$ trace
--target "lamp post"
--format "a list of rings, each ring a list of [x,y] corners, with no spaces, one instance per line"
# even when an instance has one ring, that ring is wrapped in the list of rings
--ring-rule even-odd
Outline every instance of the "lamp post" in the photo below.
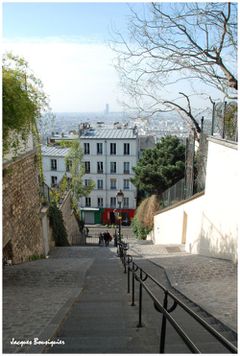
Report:
[[[121,212],[120,210],[123,202],[124,194],[121,189],[119,192],[118,191],[116,195],[118,206],[119,204],[119,212],[118,216],[119,222],[119,242],[121,242],[121,221],[122,215],[121,217]]]

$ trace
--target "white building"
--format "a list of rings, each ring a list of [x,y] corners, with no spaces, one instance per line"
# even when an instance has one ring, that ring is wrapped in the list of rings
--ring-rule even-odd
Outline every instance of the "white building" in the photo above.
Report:
[[[136,207],[136,189],[130,180],[134,175],[132,168],[136,166],[138,154],[138,137],[136,129],[95,129],[88,127],[80,127],[80,140],[84,154],[85,174],[83,178],[86,185],[91,178],[95,183],[95,188],[89,196],[81,198],[80,206],[84,214],[85,223],[114,223],[114,210],[119,207],[116,200],[116,194],[120,189],[124,193],[123,206],[121,206],[123,221],[129,222],[134,215]]]
[[[64,175],[67,173],[67,177],[69,174],[69,168],[65,160],[67,155],[69,151],[69,148],[61,148],[53,146],[42,146],[42,155],[43,171],[45,183],[50,187],[57,186],[55,185],[59,184]]]

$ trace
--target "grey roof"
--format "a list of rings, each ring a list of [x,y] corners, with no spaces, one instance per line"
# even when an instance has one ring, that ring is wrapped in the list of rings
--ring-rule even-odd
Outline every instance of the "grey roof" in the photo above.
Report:
[[[41,148],[42,154],[44,156],[51,156],[60,157],[64,157],[68,154],[69,150],[69,148],[60,148],[53,146],[47,146],[43,145]]]
[[[125,129],[89,129],[80,134],[80,139],[134,139],[137,137],[136,132],[133,131],[133,129],[127,129],[123,128]]]

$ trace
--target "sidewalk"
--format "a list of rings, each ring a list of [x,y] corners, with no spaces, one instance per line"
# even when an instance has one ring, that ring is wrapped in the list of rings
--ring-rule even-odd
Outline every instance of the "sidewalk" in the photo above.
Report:
[[[34,261],[12,266],[5,266],[3,270],[3,349],[4,353],[9,353],[24,352],[25,348],[30,353],[30,346],[22,347],[10,343],[12,339],[30,341],[37,337],[41,340],[46,340],[53,335],[64,316],[80,293],[84,283],[86,272],[93,262],[94,258],[90,249],[83,250],[80,248],[71,247],[67,248],[55,248],[52,252],[50,258]],[[39,349],[35,345],[34,350]]]
[[[126,293],[127,281],[123,268],[112,243],[109,248],[103,247],[73,247],[55,248],[52,252],[49,259],[35,261],[13,266],[6,266],[3,271],[3,341],[4,353],[41,353],[45,349],[45,345],[26,345],[22,348],[18,345],[10,345],[12,338],[25,341],[37,338],[41,341],[45,341],[49,339],[64,341],[65,345],[57,345],[47,349],[47,353],[159,353],[159,332],[161,317],[155,310],[149,297],[144,296],[143,319],[145,327],[137,329],[138,317],[138,306],[130,307],[130,296]],[[204,295],[210,298],[208,291],[200,289],[208,274],[210,283],[220,283],[229,308],[234,310],[236,299],[232,300],[227,296],[230,292],[221,277],[228,278],[234,282],[236,269],[226,268],[230,263],[214,259],[209,270],[210,263],[208,259],[197,256],[192,256],[182,252],[169,253],[165,246],[155,246],[148,242],[129,239],[131,249],[130,253],[135,254],[135,258],[145,263],[146,259],[137,257],[137,252],[151,259],[154,263],[164,265],[172,284],[176,287],[182,288],[182,292],[189,296],[190,291],[198,293],[197,304],[201,302]],[[174,314],[192,334],[193,340],[202,347],[202,352],[224,352],[203,332],[198,330],[195,324],[186,319],[186,314],[177,308]],[[167,353],[186,353],[186,348],[170,327],[167,332],[169,336],[166,347]],[[168,284],[164,271],[150,263],[150,269],[154,269],[163,284]],[[213,293],[212,300],[215,304],[219,303],[219,296]],[[214,270],[219,277],[210,278]],[[204,307],[212,307],[209,299]],[[193,283],[192,275],[197,277]],[[159,248],[162,252],[159,257]],[[231,288],[235,287],[229,284]]]
[[[184,246],[176,246],[154,245],[149,241],[138,241],[134,239],[129,239],[130,248],[129,253],[135,254],[139,254],[144,258],[148,259],[165,269],[169,280],[172,286],[224,324],[237,332],[237,265],[227,260],[206,257],[198,255],[193,255],[182,251]]]
[[[138,288],[136,284],[136,306],[131,306],[130,297],[127,293],[127,275],[123,273],[123,268],[114,248],[96,247],[94,262],[88,270],[82,292],[76,300],[67,316],[59,328],[53,340],[55,342],[61,341],[65,345],[55,345],[46,349],[45,353],[75,353],[84,354],[103,353],[116,354],[123,353],[146,354],[159,352],[160,336],[160,329],[162,317],[155,309],[151,298],[144,291],[142,321],[144,327],[138,328]],[[187,332],[189,336],[201,351],[205,353],[227,353],[225,349],[210,335],[181,309],[177,308],[173,314]],[[166,353],[189,353],[188,349],[172,327],[167,323]],[[163,270],[157,268],[158,277],[163,284],[168,283]],[[160,291],[160,300],[163,300],[163,293]]]

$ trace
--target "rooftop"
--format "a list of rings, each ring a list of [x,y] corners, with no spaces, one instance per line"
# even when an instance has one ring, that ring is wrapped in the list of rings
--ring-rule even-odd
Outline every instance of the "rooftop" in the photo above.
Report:
[[[50,137],[52,139],[65,141],[63,140],[75,140],[79,138],[79,136],[78,135],[70,134],[63,134],[65,135],[59,134],[55,134]]]
[[[44,156],[51,156],[64,157],[68,154],[69,150],[69,148],[60,148],[53,146],[47,146],[43,145],[41,148],[42,154]]]
[[[91,129],[84,130],[80,135],[80,139],[129,139],[135,139],[137,136],[136,132],[132,129],[95,129],[89,128]]]

